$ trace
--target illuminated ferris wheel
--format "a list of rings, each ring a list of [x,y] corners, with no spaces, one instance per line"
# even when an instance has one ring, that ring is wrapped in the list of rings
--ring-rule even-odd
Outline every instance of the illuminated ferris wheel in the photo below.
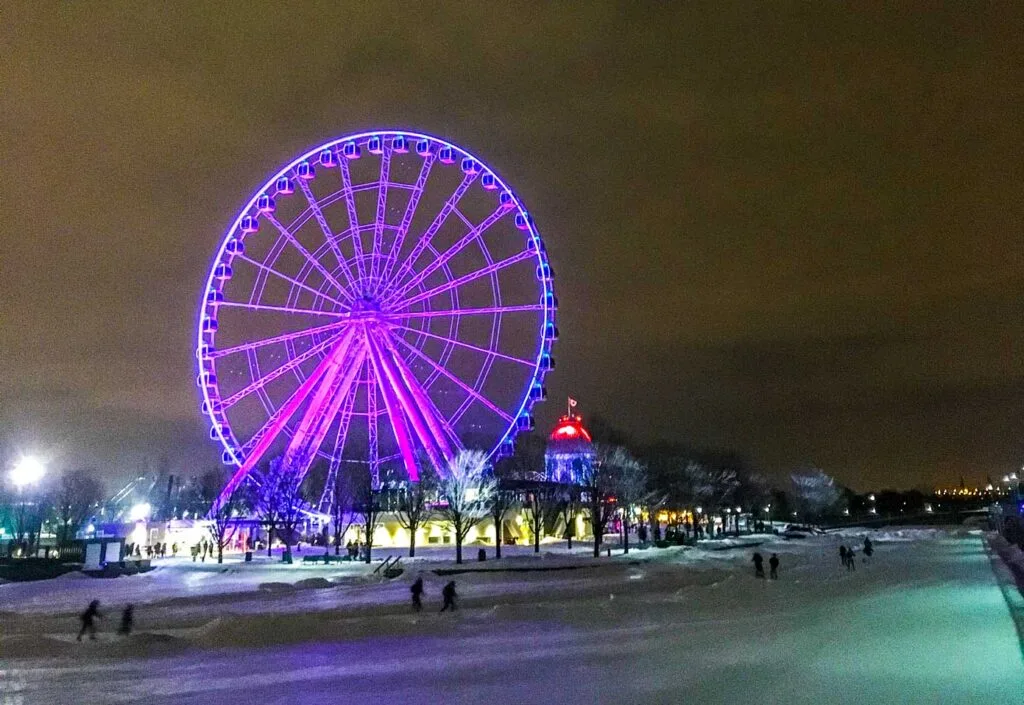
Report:
[[[198,379],[213,438],[222,444],[224,461],[236,468],[221,497],[226,498],[257,466],[279,456],[304,477],[318,463],[326,470],[318,509],[329,512],[335,475],[354,462],[379,483],[382,469],[395,470],[415,482],[422,457],[443,472],[447,459],[464,446],[500,453],[509,450],[516,432],[532,428],[531,406],[546,397],[543,377],[554,365],[550,349],[557,336],[552,274],[543,242],[524,204],[490,167],[458,146],[424,134],[387,130],[350,135],[321,145],[290,162],[262,185],[239,213],[220,244],[202,295],[197,345]]]

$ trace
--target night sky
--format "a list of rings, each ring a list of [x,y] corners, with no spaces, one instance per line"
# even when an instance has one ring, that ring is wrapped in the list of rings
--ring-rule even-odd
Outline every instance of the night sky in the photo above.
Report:
[[[21,2],[0,9],[0,426],[5,455],[38,450],[58,466],[90,464],[111,478],[154,465],[165,455],[174,467],[202,469],[217,461],[193,380],[194,327],[199,296],[219,237],[253,190],[285,161],[329,138],[374,126],[419,129],[449,138],[493,163],[531,208],[555,267],[561,338],[538,425],[549,427],[571,393],[585,415],[597,413],[643,440],[661,438],[740,451],[775,477],[812,463],[857,488],[924,485],[1004,474],[1024,462],[1024,247],[1024,5],[1012,3],[848,7],[830,3],[417,3],[57,4]]]

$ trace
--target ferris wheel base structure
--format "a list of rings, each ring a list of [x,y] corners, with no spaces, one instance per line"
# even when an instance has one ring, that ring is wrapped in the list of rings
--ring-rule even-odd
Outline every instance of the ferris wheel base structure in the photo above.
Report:
[[[315,470],[320,511],[330,511],[340,473],[367,472],[376,487],[387,477],[417,481],[423,462],[444,474],[448,460],[465,446],[496,453],[510,452],[516,433],[533,428],[532,406],[545,398],[544,375],[555,366],[550,350],[558,335],[552,271],[543,241],[522,201],[491,167],[459,146],[429,135],[398,129],[352,134],[315,147],[280,169],[254,193],[223,236],[200,300],[196,355],[203,410],[211,422],[211,438],[222,444],[224,461],[235,468],[217,502],[217,507],[275,457],[302,480]]]

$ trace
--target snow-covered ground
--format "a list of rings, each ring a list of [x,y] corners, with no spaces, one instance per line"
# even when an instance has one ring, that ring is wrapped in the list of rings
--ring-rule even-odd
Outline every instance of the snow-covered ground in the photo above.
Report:
[[[699,549],[654,549],[598,560],[551,545],[538,557],[522,546],[501,562],[467,563],[470,572],[441,577],[432,571],[454,568],[445,552],[429,551],[396,581],[380,581],[364,565],[199,564],[171,559],[149,574],[109,580],[67,576],[51,581],[0,586],[0,703],[291,703],[302,702],[419,703],[884,703],[1024,703],[1024,668],[1018,636],[979,534],[929,529],[871,532],[878,551],[852,573],[839,567],[839,542],[859,546],[860,531],[788,541],[766,536],[710,542]],[[94,596],[109,610],[100,642],[75,644],[76,613]],[[765,557],[777,551],[782,564],[780,581],[754,580],[749,560],[754,542]],[[120,606],[136,602],[136,633],[126,640],[112,636]],[[457,614],[437,614],[441,585],[456,579],[461,597]],[[425,578],[427,610],[417,615],[408,610],[408,585],[419,573]],[[513,572],[502,568],[558,568]]]

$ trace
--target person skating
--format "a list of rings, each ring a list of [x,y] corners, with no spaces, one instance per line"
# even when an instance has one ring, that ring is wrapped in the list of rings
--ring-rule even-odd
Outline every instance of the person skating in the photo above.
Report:
[[[839,552],[841,560],[841,564],[845,567],[847,566],[847,550],[845,545],[840,545]]]
[[[763,557],[759,552],[755,552],[752,559],[755,569],[755,577],[760,578],[764,578],[765,576],[763,568]]]
[[[847,547],[847,570],[855,570],[855,550],[851,547]]]
[[[422,596],[424,593],[423,581],[422,577],[418,577],[410,588],[412,599],[413,610],[418,612],[422,610]]]
[[[456,608],[455,599],[457,595],[455,589],[455,581],[451,581],[445,585],[442,591],[443,601],[443,605],[440,611],[443,612],[450,608],[453,612]]]
[[[86,609],[80,616],[82,625],[77,637],[77,641],[81,641],[83,636],[88,632],[91,640],[96,640],[96,629],[95,620],[103,618],[99,611],[100,604],[99,600],[93,600]]]
[[[873,545],[869,537],[866,536],[864,540],[864,549],[863,549],[865,557],[870,557],[873,553]]]
[[[133,612],[134,608],[132,604],[128,604],[125,608],[122,613],[121,621],[118,633],[123,636],[129,636],[133,627]]]
[[[779,558],[774,552],[769,559],[770,573],[770,579],[777,579],[778,577]]]

